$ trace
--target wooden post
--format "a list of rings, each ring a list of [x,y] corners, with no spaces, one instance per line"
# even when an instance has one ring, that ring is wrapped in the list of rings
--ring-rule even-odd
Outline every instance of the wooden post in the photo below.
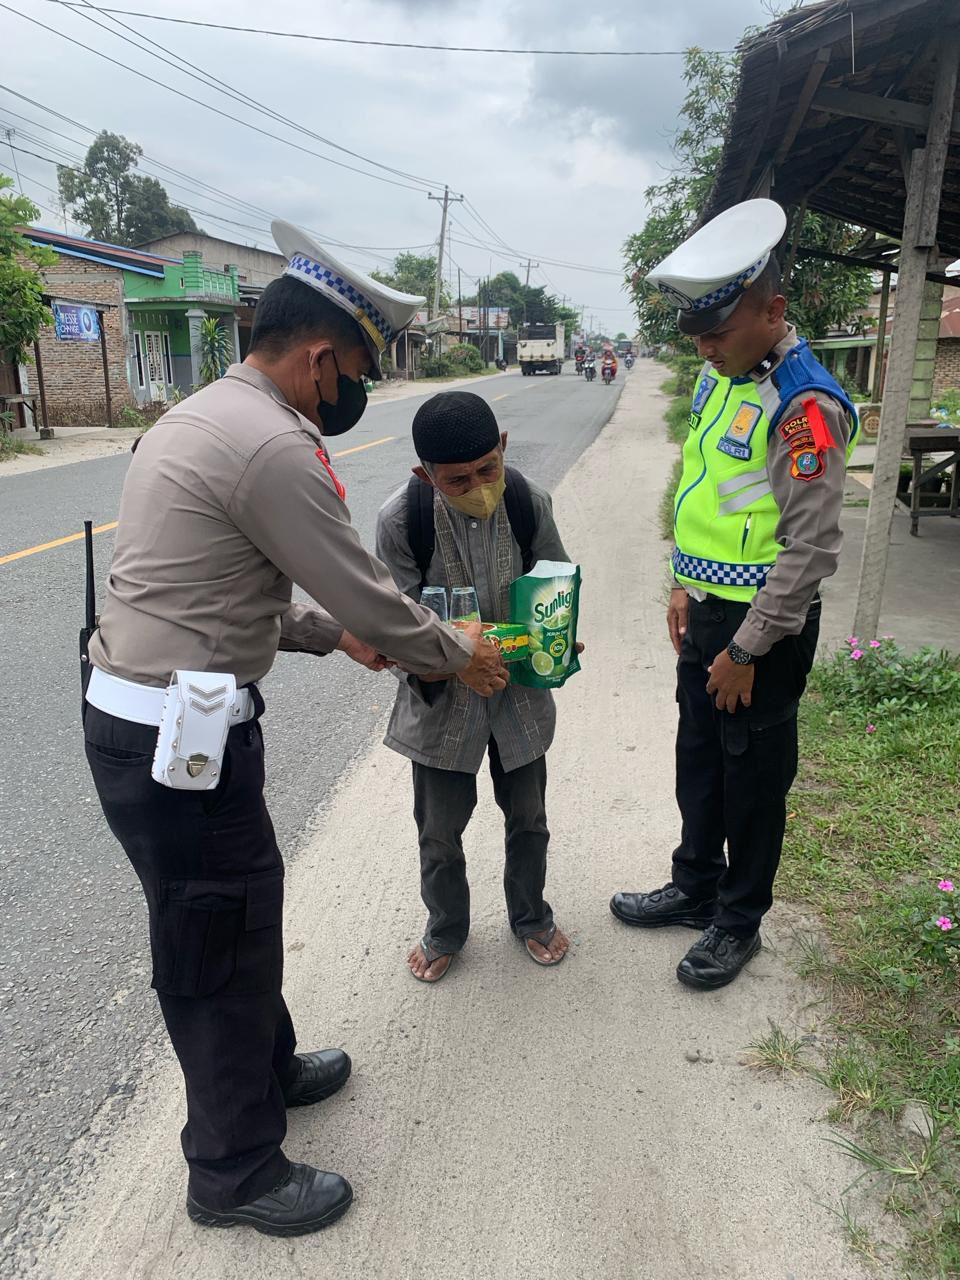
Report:
[[[883,274],[878,322],[878,331],[875,349],[875,360],[872,393],[873,403],[880,405],[883,387],[883,364],[886,340],[886,329],[889,306],[892,273],[886,270]]]
[[[34,352],[39,394],[41,403],[41,415],[42,429],[40,433],[41,438],[49,439],[54,437],[54,431],[49,427],[43,370],[39,342],[34,341]]]
[[[953,116],[960,56],[960,27],[944,33],[940,41],[925,147],[913,150],[909,173],[891,347],[869,507],[865,527],[854,632],[866,640],[877,635],[888,558],[889,540],[911,393],[925,283],[940,197]]]
[[[97,311],[100,334],[100,342],[104,382],[107,417],[107,426],[113,428],[112,404],[106,342],[105,327],[105,312]]]

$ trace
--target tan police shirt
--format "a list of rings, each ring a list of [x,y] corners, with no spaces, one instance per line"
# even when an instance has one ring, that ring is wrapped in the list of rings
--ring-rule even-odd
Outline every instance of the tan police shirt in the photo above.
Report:
[[[120,678],[155,686],[167,685],[174,669],[229,672],[243,685],[264,677],[279,647],[327,654],[336,647],[344,628],[416,674],[461,670],[469,663],[473,645],[398,591],[387,568],[363,548],[332,474],[321,459],[321,431],[291,407],[268,377],[247,365],[233,365],[223,377],[172,410],[140,440],[123,486],[114,554],[100,626],[89,646],[93,665]],[[323,607],[291,604],[294,581]]]

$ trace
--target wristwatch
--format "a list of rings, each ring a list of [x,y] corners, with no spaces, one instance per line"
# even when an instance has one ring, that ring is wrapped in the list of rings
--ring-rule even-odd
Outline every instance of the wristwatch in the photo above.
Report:
[[[727,652],[733,662],[739,666],[745,666],[755,663],[755,657],[733,641],[727,647]]]

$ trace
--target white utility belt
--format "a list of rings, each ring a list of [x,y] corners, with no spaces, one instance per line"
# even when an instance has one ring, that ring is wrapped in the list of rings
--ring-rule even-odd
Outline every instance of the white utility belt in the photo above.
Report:
[[[156,783],[176,789],[210,790],[218,785],[227,736],[231,726],[250,720],[254,715],[254,703],[250,689],[238,688],[233,674],[176,670],[168,688],[156,688],[121,679],[93,667],[86,693],[86,702],[106,713],[135,723],[158,727],[158,739],[151,772]]]

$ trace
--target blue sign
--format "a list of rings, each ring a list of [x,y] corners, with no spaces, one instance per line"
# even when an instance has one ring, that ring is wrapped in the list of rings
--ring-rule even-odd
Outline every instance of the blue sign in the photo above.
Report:
[[[97,311],[93,307],[61,303],[53,303],[56,336],[59,341],[86,342],[100,341],[100,329]]]

